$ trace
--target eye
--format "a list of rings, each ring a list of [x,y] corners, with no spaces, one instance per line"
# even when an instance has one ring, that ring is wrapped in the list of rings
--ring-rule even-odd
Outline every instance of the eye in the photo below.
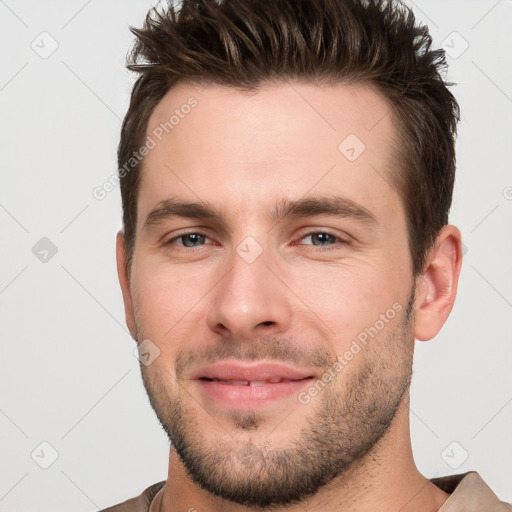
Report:
[[[190,233],[186,233],[172,238],[165,243],[165,244],[182,246],[187,248],[191,248],[198,247],[204,244],[206,240],[210,240],[206,235],[201,233],[192,232]],[[177,241],[181,241],[183,243],[177,243]]]
[[[312,242],[299,245],[312,245],[317,247],[329,249],[332,248],[336,248],[336,243],[349,244],[348,240],[346,240],[340,237],[327,232],[321,231],[308,233],[300,238],[300,241],[308,240],[308,239]]]

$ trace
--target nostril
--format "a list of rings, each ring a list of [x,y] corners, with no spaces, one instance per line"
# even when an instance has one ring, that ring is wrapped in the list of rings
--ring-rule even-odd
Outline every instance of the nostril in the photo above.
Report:
[[[271,321],[265,321],[260,323],[263,325],[268,326],[273,324],[275,322]]]

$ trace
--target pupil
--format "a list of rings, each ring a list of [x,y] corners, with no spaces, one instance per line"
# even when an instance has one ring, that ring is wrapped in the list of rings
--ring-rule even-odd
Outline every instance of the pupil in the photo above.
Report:
[[[323,242],[327,242],[331,241],[332,235],[331,235],[327,233],[318,233],[313,235],[313,241],[316,240],[320,242],[321,245],[322,243]]]
[[[195,242],[197,242],[201,241],[204,237],[204,235],[196,234],[190,234],[185,236],[183,240],[186,247],[191,247],[195,245]],[[193,243],[188,243],[191,242]]]

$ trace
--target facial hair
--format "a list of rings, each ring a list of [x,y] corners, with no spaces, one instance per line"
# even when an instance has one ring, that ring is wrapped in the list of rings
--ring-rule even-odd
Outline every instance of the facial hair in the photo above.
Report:
[[[400,319],[396,319],[395,327],[389,327],[368,342],[349,364],[356,365],[345,378],[345,369],[314,398],[314,413],[304,416],[304,425],[297,437],[289,440],[290,446],[272,447],[271,442],[255,444],[251,438],[238,443],[234,437],[227,440],[209,439],[205,428],[198,420],[190,394],[183,391],[182,377],[191,369],[197,360],[203,362],[221,361],[229,357],[240,359],[273,359],[283,362],[307,363],[326,368],[332,367],[332,356],[321,350],[301,351],[292,343],[267,337],[250,344],[219,343],[200,355],[191,351],[181,354],[176,360],[176,382],[173,390],[169,390],[170,373],[140,365],[145,388],[158,419],[192,480],[203,489],[223,499],[249,507],[263,508],[298,503],[315,494],[320,488],[346,472],[374,448],[388,431],[411,381],[414,340],[413,332],[414,320],[413,309],[415,296],[413,289]],[[245,433],[257,431],[265,420],[257,411],[230,411],[229,416],[236,431]],[[137,333],[142,331],[137,325]]]

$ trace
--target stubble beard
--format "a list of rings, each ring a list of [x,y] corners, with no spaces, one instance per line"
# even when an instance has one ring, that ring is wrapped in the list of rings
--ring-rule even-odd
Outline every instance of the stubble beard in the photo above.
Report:
[[[411,381],[414,339],[413,334],[413,316],[414,294],[412,292],[400,322],[384,336],[377,336],[353,359],[361,361],[355,371],[345,374],[346,368],[306,406],[298,403],[291,415],[301,421],[300,415],[304,413],[304,425],[295,439],[290,439],[287,447],[277,447],[272,444],[272,436],[257,436],[258,432],[268,429],[264,419],[257,411],[233,411],[228,414],[234,435],[219,439],[208,438],[208,428],[200,423],[194,409],[198,403],[177,385],[172,397],[164,383],[169,378],[169,374],[149,371],[141,364],[144,386],[159,421],[169,438],[190,478],[203,489],[220,498],[249,507],[261,508],[294,504],[314,495],[321,488],[359,463],[376,448],[390,428]],[[307,414],[310,405],[314,407],[313,413]]]

